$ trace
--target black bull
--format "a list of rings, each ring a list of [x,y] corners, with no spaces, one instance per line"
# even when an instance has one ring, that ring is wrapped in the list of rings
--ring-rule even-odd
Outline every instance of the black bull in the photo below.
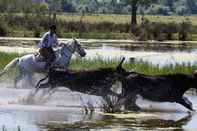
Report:
[[[39,81],[36,87],[37,89],[42,88],[48,88],[46,87],[54,88],[58,86],[63,86],[69,88],[70,90],[79,92],[92,95],[103,96],[110,95],[114,95],[119,97],[120,95],[116,93],[111,90],[112,85],[116,82],[118,78],[117,76],[117,72],[120,68],[124,60],[124,58],[116,68],[103,68],[92,70],[83,70],[77,71],[67,70],[55,68],[55,67],[50,69],[47,76],[43,79]],[[48,81],[45,83],[41,84],[43,81],[47,79],[48,77]]]
[[[118,96],[120,98],[120,104],[124,104],[126,108],[131,109],[139,109],[135,102],[137,94],[139,94],[145,98],[151,100],[161,102],[175,102],[180,104],[184,106],[190,110],[193,110],[191,102],[187,98],[183,96],[185,92],[191,88],[197,89],[197,72],[190,75],[186,74],[180,74],[182,73],[167,75],[155,75],[157,76],[146,75],[134,72],[129,72],[122,68],[122,64],[124,60],[123,58],[119,65],[115,68],[104,68],[93,70],[76,71],[66,70],[51,68],[47,76],[43,79],[39,81],[36,87],[37,89],[50,87],[53,88],[57,86],[63,86],[68,88],[72,90],[72,91],[76,91],[88,94],[100,96],[105,96],[109,94]],[[121,95],[115,93],[111,91],[111,87],[117,79],[122,82],[122,90],[123,90]],[[47,82],[41,85],[41,83],[48,78]]]
[[[121,77],[124,100],[124,103],[127,109],[139,109],[137,105],[135,104],[136,98],[138,94],[149,100],[161,102],[175,102],[180,104],[190,110],[193,110],[192,105],[192,104],[187,98],[183,96],[185,92],[191,88],[193,88],[197,89],[197,74],[196,72],[190,75],[181,73],[165,75],[156,75],[154,76],[142,74],[134,72],[128,72],[124,70],[124,72]]]

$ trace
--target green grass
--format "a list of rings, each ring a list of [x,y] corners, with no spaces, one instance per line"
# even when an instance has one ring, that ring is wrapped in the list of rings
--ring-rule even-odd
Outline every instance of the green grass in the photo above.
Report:
[[[140,61],[138,61],[134,63],[125,62],[123,65],[124,68],[128,70],[132,70],[137,72],[151,75],[164,74],[183,73],[189,74],[193,72],[197,67],[196,65],[186,64],[166,65],[168,66],[160,67],[146,62]],[[110,67],[114,67],[114,68],[119,64],[120,60],[113,59],[103,60],[102,57],[98,57],[94,59],[74,59],[71,61],[70,68],[76,70],[89,70],[93,69]],[[5,65],[9,63],[13,58],[20,56],[16,53],[8,53],[0,52],[0,69],[3,69]]]
[[[124,68],[131,71],[132,70],[137,72],[151,75],[166,74],[182,73],[191,74],[197,67],[196,65],[187,64],[183,64],[169,65],[162,67],[157,66],[159,65],[154,65],[147,62],[139,61],[138,61],[134,63],[125,62],[123,65]],[[84,60],[78,59],[72,60],[71,63],[70,68],[73,69],[78,69],[76,70],[83,69],[93,69],[109,67],[114,67],[114,68],[118,65],[120,61],[118,60],[104,60],[100,57],[93,59],[82,59]]]
[[[10,53],[0,52],[0,69],[3,69],[5,66],[6,65],[12,60],[20,55],[16,53]]]

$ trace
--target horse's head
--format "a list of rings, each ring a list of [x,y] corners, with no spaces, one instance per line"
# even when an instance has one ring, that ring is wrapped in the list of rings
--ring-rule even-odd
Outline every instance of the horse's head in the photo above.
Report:
[[[68,42],[68,43],[63,46],[63,48],[69,49],[67,50],[71,53],[75,53],[76,52],[82,57],[84,57],[86,54],[85,50],[81,45],[79,41],[75,39],[72,40]]]

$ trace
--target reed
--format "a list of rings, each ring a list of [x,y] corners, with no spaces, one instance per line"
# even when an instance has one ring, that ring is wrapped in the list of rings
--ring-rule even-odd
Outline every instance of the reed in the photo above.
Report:
[[[137,61],[133,62],[125,62],[123,65],[124,68],[131,71],[132,70],[141,73],[152,75],[166,74],[183,73],[190,74],[195,70],[197,69],[197,65],[193,65],[189,63],[187,64],[182,64],[168,65],[160,67],[159,65],[154,65],[148,62],[140,61]],[[75,59],[71,61],[70,69],[74,69],[78,70],[83,69],[94,69],[99,68],[114,67],[114,68],[119,64],[120,60],[114,59],[109,59],[105,60],[98,56],[97,58],[91,59],[82,59],[84,60],[79,59]]]
[[[188,64],[184,64],[166,65],[161,67],[158,65],[154,65],[150,63],[142,61],[137,61],[133,62],[125,62],[123,65],[124,68],[128,70],[132,70],[137,72],[151,75],[164,74],[183,73],[190,74],[195,70],[197,69],[197,65],[193,65],[189,63]],[[76,70],[88,70],[100,68],[114,67],[114,68],[119,64],[120,60],[118,59],[104,59],[100,56],[95,57],[97,58],[92,59],[86,58],[87,59],[82,59],[76,58],[78,59],[72,59],[70,64],[70,68]],[[13,59],[19,56],[19,54],[15,53],[8,53],[0,52],[0,69],[3,69],[5,66],[7,64]]]

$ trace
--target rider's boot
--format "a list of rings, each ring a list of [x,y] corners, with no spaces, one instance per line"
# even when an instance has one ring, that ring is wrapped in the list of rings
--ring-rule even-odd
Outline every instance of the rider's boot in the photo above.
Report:
[[[55,59],[55,55],[54,52],[52,52],[47,56],[46,60],[45,69],[47,69],[47,70],[51,67],[52,63]]]

